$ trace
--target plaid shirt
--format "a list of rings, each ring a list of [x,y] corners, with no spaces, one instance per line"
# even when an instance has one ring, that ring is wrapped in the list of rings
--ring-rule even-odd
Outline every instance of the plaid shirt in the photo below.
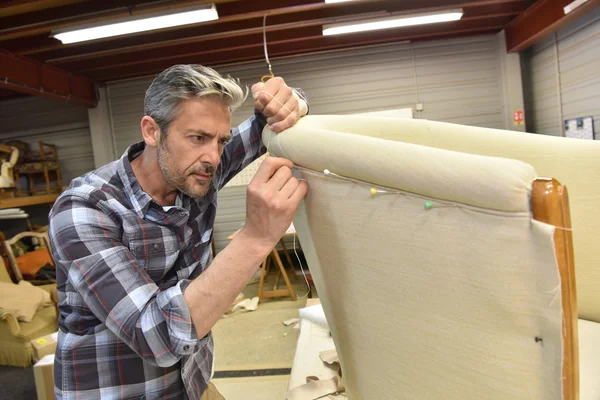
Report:
[[[143,191],[133,172],[130,162],[144,150],[143,142],[131,146],[120,159],[72,181],[71,185],[57,200],[50,214],[50,232],[52,254],[56,264],[59,302],[59,331],[54,370],[55,394],[58,399],[199,399],[206,388],[213,372],[213,339],[211,333],[198,339],[183,293],[191,280],[199,276],[211,262],[210,244],[212,240],[218,190],[247,165],[265,152],[260,136],[267,120],[256,110],[254,116],[232,131],[232,140],[225,147],[212,187],[203,198],[194,199],[179,193],[175,207],[164,208]]]

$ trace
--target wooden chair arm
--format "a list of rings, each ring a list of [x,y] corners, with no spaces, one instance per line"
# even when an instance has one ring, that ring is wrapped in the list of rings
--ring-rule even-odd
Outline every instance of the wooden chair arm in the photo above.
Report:
[[[19,335],[21,331],[20,325],[16,317],[12,314],[5,311],[0,311],[0,320],[5,320],[8,324],[9,328],[11,332],[14,336],[19,336]]]
[[[40,157],[42,161],[52,161],[56,160],[56,151],[57,153],[56,145],[50,144],[40,141],[39,140]]]
[[[12,147],[4,144],[0,144],[0,152],[2,152],[10,154],[12,153],[13,149]]]
[[[577,400],[579,396],[579,360],[578,337],[578,321],[576,287],[572,230],[567,187],[560,184],[557,180],[548,178],[538,178],[532,184],[532,210],[534,219],[556,227],[554,235],[555,250],[561,282],[561,288],[563,312],[563,322],[562,331],[564,344],[563,349],[563,400]]]

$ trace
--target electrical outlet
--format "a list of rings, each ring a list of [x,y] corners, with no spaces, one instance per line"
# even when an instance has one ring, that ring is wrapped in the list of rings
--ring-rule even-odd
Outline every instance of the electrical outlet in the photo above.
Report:
[[[416,106],[416,111],[423,111],[424,109],[424,104],[422,103],[417,103]]]

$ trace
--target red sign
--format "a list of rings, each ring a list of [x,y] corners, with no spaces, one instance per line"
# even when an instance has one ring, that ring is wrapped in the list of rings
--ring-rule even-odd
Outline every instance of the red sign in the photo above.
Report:
[[[514,125],[524,125],[524,113],[522,110],[518,110],[513,113]]]

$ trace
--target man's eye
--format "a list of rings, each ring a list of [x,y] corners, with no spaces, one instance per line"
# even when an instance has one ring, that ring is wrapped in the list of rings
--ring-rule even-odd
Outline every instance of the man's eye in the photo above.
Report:
[[[204,140],[204,136],[193,136],[194,140],[199,141],[200,141]]]

